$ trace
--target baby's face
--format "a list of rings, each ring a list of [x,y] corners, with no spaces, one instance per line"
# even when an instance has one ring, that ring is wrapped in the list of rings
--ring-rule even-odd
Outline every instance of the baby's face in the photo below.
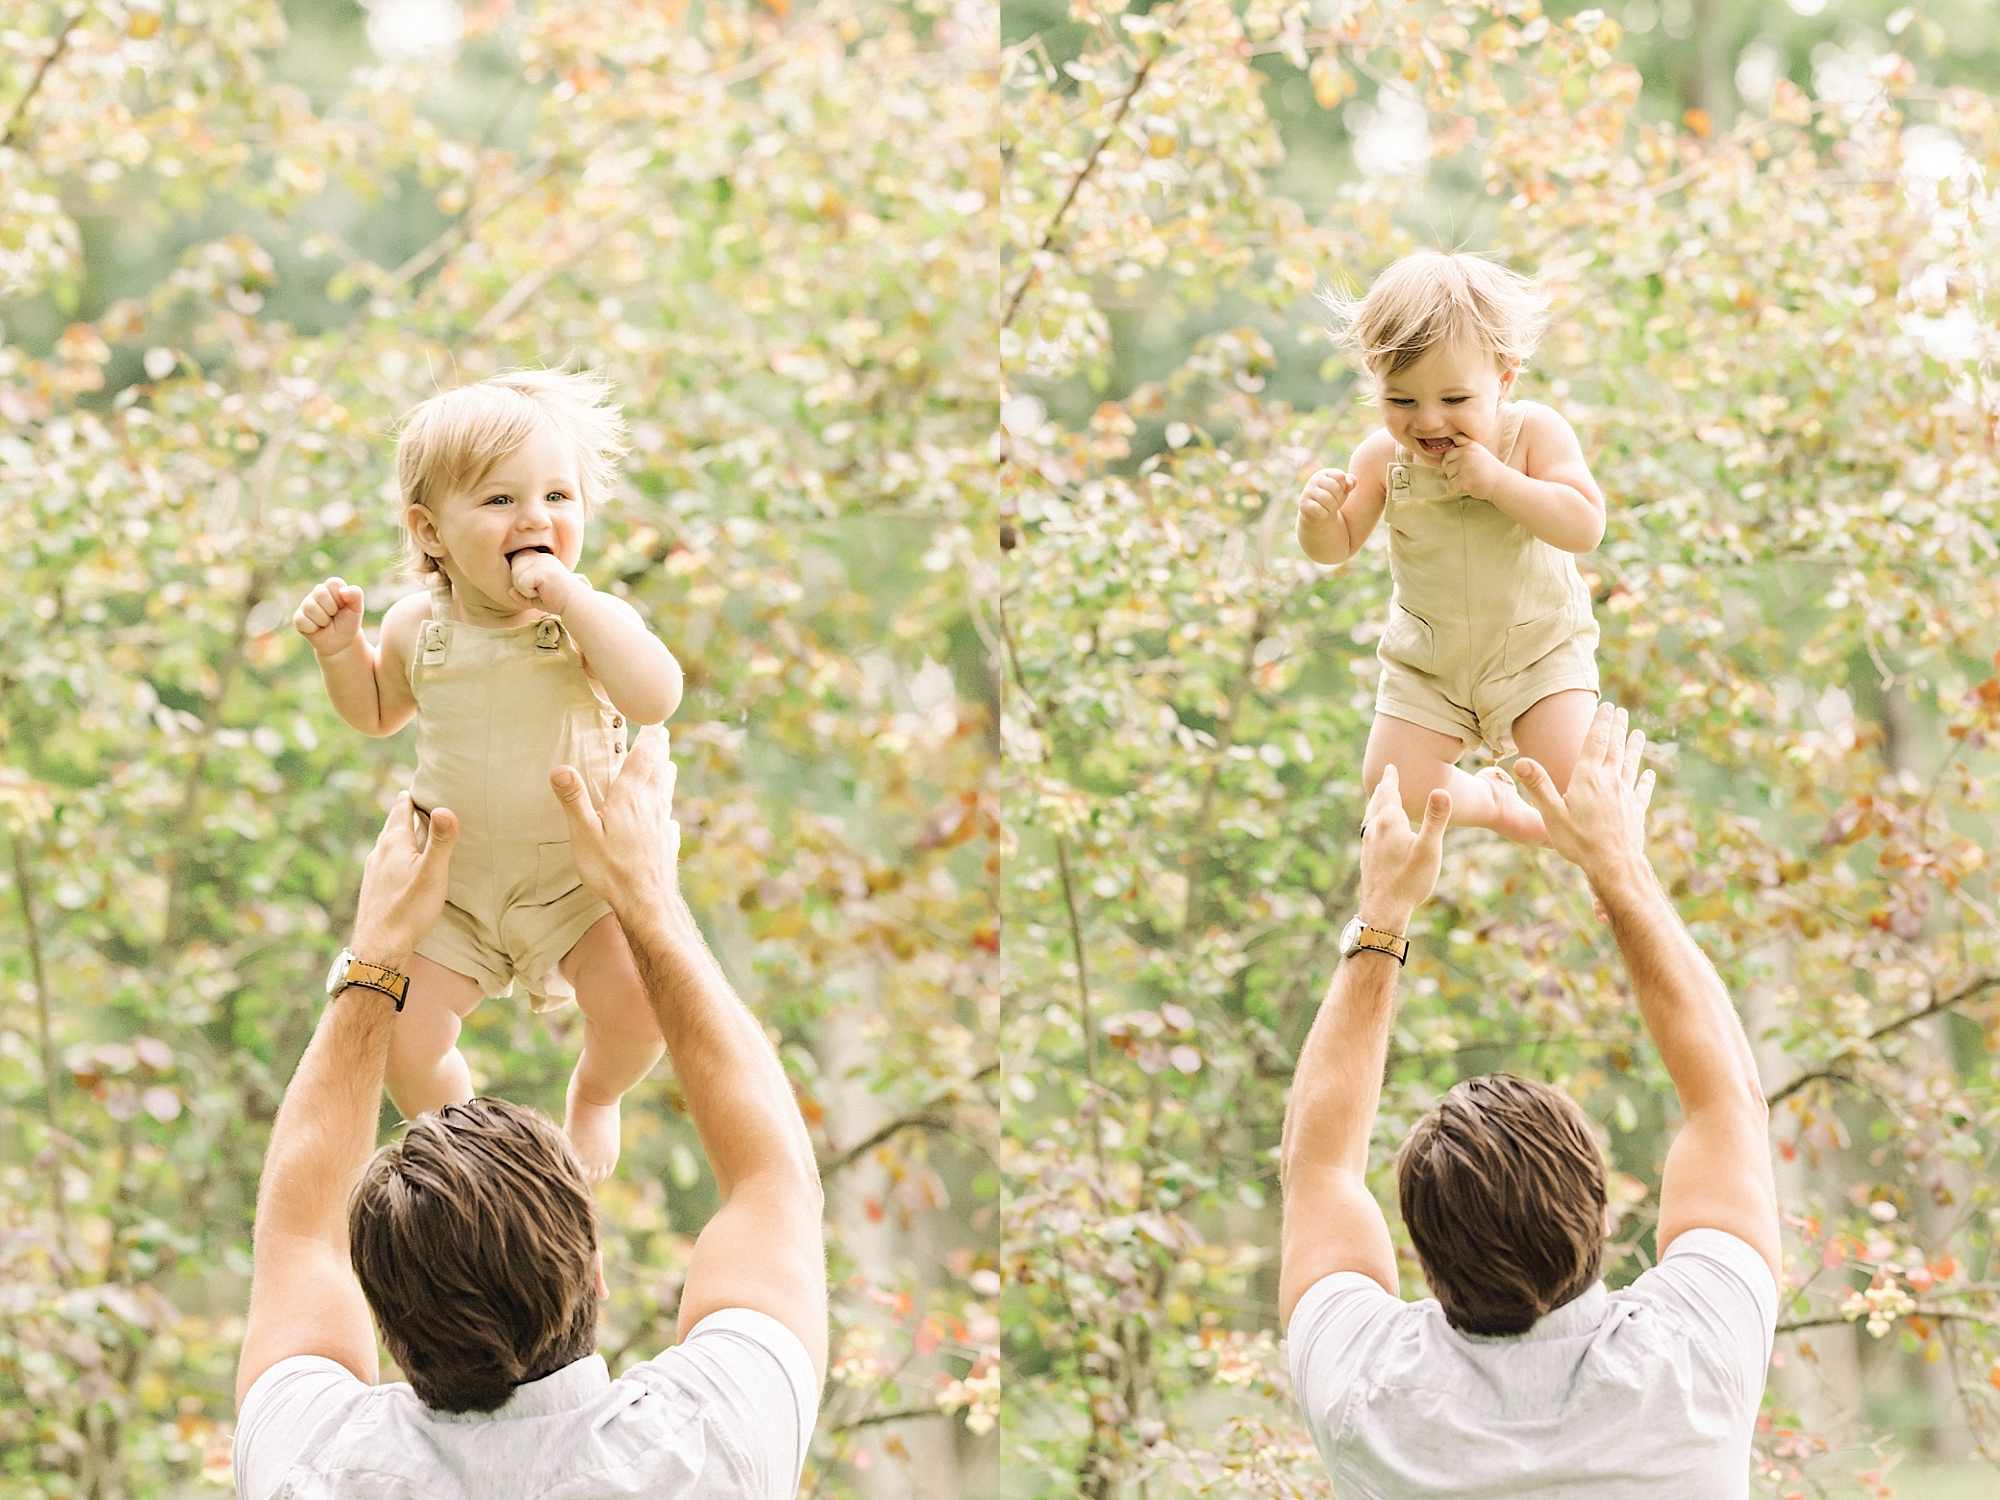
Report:
[[[586,517],[576,450],[545,421],[520,447],[500,461],[475,488],[451,492],[432,513],[413,506],[412,524],[421,546],[438,559],[462,604],[501,614],[520,613],[510,598],[513,556],[522,551],[547,551],[573,571],[580,560]],[[421,524],[427,513],[432,524]]]
[[[1434,346],[1412,365],[1382,381],[1379,396],[1385,426],[1400,445],[1415,454],[1419,465],[1438,467],[1440,454],[1466,442],[1485,444],[1498,428],[1500,402],[1512,388],[1516,371],[1513,367],[1502,368],[1492,353],[1466,341]]]

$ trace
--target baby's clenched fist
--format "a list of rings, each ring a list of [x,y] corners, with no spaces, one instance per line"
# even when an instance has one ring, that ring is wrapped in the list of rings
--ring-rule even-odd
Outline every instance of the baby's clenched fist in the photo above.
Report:
[[[531,551],[518,553],[511,559],[512,589],[514,601],[524,607],[533,606],[560,616],[577,595],[592,588],[588,580],[573,572],[550,552]]]
[[[359,638],[363,619],[363,590],[335,576],[318,585],[295,611],[293,625],[320,656],[332,656],[348,648]]]
[[[1299,500],[1299,524],[1308,529],[1320,529],[1330,524],[1347,498],[1353,483],[1352,477],[1340,469],[1321,469],[1311,476]]]

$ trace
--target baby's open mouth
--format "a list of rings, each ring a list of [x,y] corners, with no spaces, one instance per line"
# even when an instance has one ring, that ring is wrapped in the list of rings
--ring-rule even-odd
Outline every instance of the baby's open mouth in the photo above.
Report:
[[[1420,446],[1425,452],[1436,455],[1451,451],[1455,446],[1454,442],[1450,437],[1418,439]]]
[[[553,556],[553,550],[549,547],[541,545],[536,545],[515,550],[506,554],[506,559],[510,564],[516,557],[529,553],[540,553]]]

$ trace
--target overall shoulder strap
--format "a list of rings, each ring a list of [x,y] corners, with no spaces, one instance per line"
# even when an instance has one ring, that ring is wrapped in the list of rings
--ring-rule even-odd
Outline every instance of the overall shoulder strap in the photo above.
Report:
[[[419,623],[417,646],[411,661],[411,685],[414,693],[417,683],[419,666],[435,667],[444,664],[451,637],[450,624],[444,602],[448,596],[444,590],[433,587],[429,592],[426,615]]]
[[[1523,406],[1517,402],[1510,402],[1503,408],[1501,427],[1498,437],[1500,442],[1494,451],[1504,464],[1510,462],[1524,422],[1525,414]]]

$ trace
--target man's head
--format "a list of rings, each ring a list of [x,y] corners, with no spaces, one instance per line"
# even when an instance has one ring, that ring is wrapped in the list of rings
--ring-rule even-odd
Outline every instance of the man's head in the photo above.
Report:
[[[1590,1288],[1599,1279],[1607,1204],[1605,1167],[1583,1112],[1566,1094],[1541,1084],[1499,1073],[1462,1081],[1411,1131],[1398,1157],[1399,1198],[1403,1217],[1428,1281],[1451,1326],[1464,1332],[1489,1335],[1524,1333],[1543,1315]]]
[[[388,1348],[424,1404],[450,1412],[491,1411],[505,1403],[516,1385],[543,1377],[589,1354],[595,1346],[598,1282],[595,1209],[580,1166],[560,1129],[537,1112],[484,1097],[417,1117],[400,1140],[378,1151],[364,1171],[349,1205],[350,1260]]]

